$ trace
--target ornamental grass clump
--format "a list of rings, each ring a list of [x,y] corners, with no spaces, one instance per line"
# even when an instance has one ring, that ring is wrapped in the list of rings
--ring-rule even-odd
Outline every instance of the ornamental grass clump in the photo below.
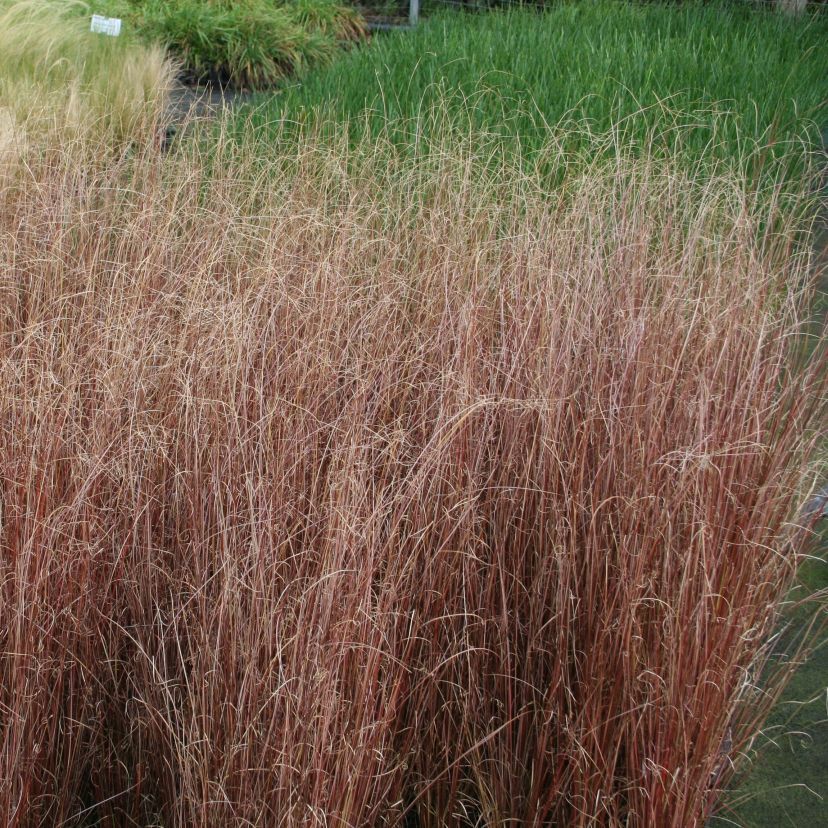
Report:
[[[0,823],[9,826],[63,825],[652,826],[704,826],[787,668],[774,666],[771,637],[807,538],[793,518],[807,494],[811,449],[824,414],[824,372],[797,357],[808,261],[778,192],[752,193],[739,178],[616,150],[614,162],[567,168],[553,191],[517,163],[500,162],[487,140],[443,140],[436,132],[422,148],[399,153],[384,138],[352,147],[307,137],[262,161],[244,142],[219,140],[205,156],[194,142],[164,157],[146,145],[96,165],[94,145],[32,156],[26,174],[0,191]]]
[[[309,67],[330,64],[342,45],[364,37],[367,32],[361,15],[352,7],[339,4],[333,0],[169,0],[129,0],[128,16],[136,31],[146,40],[163,44],[181,62],[189,79],[200,82],[208,81],[248,89],[267,89],[286,77],[300,73]]]
[[[177,70],[160,46],[143,45],[127,32],[118,37],[107,37],[90,31],[91,6],[74,0],[0,0],[0,135],[13,123],[16,134],[26,133],[40,145],[55,147],[65,142],[89,145],[86,136],[94,143],[123,144],[130,141],[152,141],[162,118],[166,100]]]

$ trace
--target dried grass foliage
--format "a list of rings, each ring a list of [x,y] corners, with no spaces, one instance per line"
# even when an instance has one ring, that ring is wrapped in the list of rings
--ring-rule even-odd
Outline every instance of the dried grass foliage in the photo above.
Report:
[[[386,145],[355,152],[309,141],[266,166],[227,144],[207,159],[190,149],[164,159],[139,152],[105,164],[78,163],[71,151],[35,158],[0,196],[0,822],[6,825],[325,825],[330,826],[703,825],[773,689],[756,687],[770,637],[805,535],[789,523],[806,484],[809,453],[823,410],[819,370],[792,367],[807,261],[781,230],[773,196],[755,200],[737,179],[693,177],[664,162],[627,160],[586,170],[552,193],[519,167],[497,167],[459,145],[400,162]]]

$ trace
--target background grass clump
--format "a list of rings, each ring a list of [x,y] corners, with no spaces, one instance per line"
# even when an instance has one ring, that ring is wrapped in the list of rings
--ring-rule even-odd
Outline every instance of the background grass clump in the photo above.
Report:
[[[3,0],[0,9],[4,9],[13,28],[7,31],[10,42],[22,18],[31,20],[22,39],[28,43],[39,29],[41,38],[50,37],[54,48],[62,36],[64,45],[49,52],[53,65],[48,70],[58,72],[60,51],[72,40],[75,56],[82,47],[89,58],[87,76],[105,79],[107,74],[97,63],[100,57],[124,48],[124,42],[142,41],[149,49],[166,49],[188,80],[217,82],[247,89],[266,89],[288,76],[300,74],[311,66],[330,64],[342,46],[365,37],[364,20],[353,7],[330,0],[88,0]],[[121,17],[124,22],[119,38],[102,37],[88,32],[91,13]],[[6,61],[9,66],[16,55],[26,54],[21,45],[12,43]]]
[[[300,73],[309,67],[330,64],[342,44],[359,39],[365,35],[363,20],[353,8],[330,0],[189,0],[130,0],[129,18],[143,38],[163,44],[182,62],[185,70],[192,80],[218,82],[244,88],[267,88],[287,76]]]
[[[723,4],[651,4],[594,2],[557,4],[543,14],[527,9],[481,14],[443,13],[429,19],[413,32],[390,34],[344,56],[334,69],[315,71],[273,98],[261,97],[256,113],[240,112],[259,126],[282,121],[347,124],[352,136],[388,131],[406,146],[431,127],[427,119],[435,101],[448,99],[462,130],[502,135],[514,149],[530,154],[546,143],[549,125],[574,124],[566,147],[572,149],[587,135],[615,132],[643,146],[657,132],[662,142],[691,156],[744,161],[757,141],[765,148],[763,160],[792,154],[801,142],[814,143],[828,96],[824,45],[828,40],[828,14],[816,14],[807,24],[776,13]]]
[[[73,140],[86,133],[97,134],[116,143],[134,139],[152,140],[176,71],[161,46],[140,43],[128,29],[119,38],[105,37],[89,32],[89,17],[95,7],[73,0],[0,0],[0,119],[5,120],[7,133],[15,132],[20,142],[25,133],[29,144],[55,143]]]

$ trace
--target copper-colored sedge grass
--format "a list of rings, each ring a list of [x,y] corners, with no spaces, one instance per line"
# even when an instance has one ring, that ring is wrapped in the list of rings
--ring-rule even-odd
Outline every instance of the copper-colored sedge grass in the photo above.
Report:
[[[354,149],[309,137],[266,163],[249,146],[220,142],[204,157],[196,144],[165,157],[146,145],[100,163],[89,144],[33,155],[0,194],[0,822],[12,828],[40,825],[289,826],[702,826],[773,697],[772,632],[808,536],[792,520],[807,492],[812,444],[825,409],[818,355],[804,366],[789,359],[800,336],[808,257],[779,229],[770,240],[758,228],[785,228],[772,192],[757,197],[738,179],[641,157],[574,169],[554,192],[518,166],[497,165],[484,144],[434,138],[419,162],[380,142]]]

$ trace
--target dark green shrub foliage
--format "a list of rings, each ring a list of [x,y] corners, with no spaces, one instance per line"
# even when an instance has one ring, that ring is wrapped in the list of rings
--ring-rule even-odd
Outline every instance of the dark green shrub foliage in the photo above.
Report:
[[[126,15],[144,38],[162,43],[183,61],[184,71],[192,80],[228,83],[238,87],[256,89],[267,88],[285,76],[298,73],[311,66],[328,64],[336,53],[339,43],[363,37],[364,31],[362,18],[354,9],[341,5],[334,0],[183,0],[130,0]]]

